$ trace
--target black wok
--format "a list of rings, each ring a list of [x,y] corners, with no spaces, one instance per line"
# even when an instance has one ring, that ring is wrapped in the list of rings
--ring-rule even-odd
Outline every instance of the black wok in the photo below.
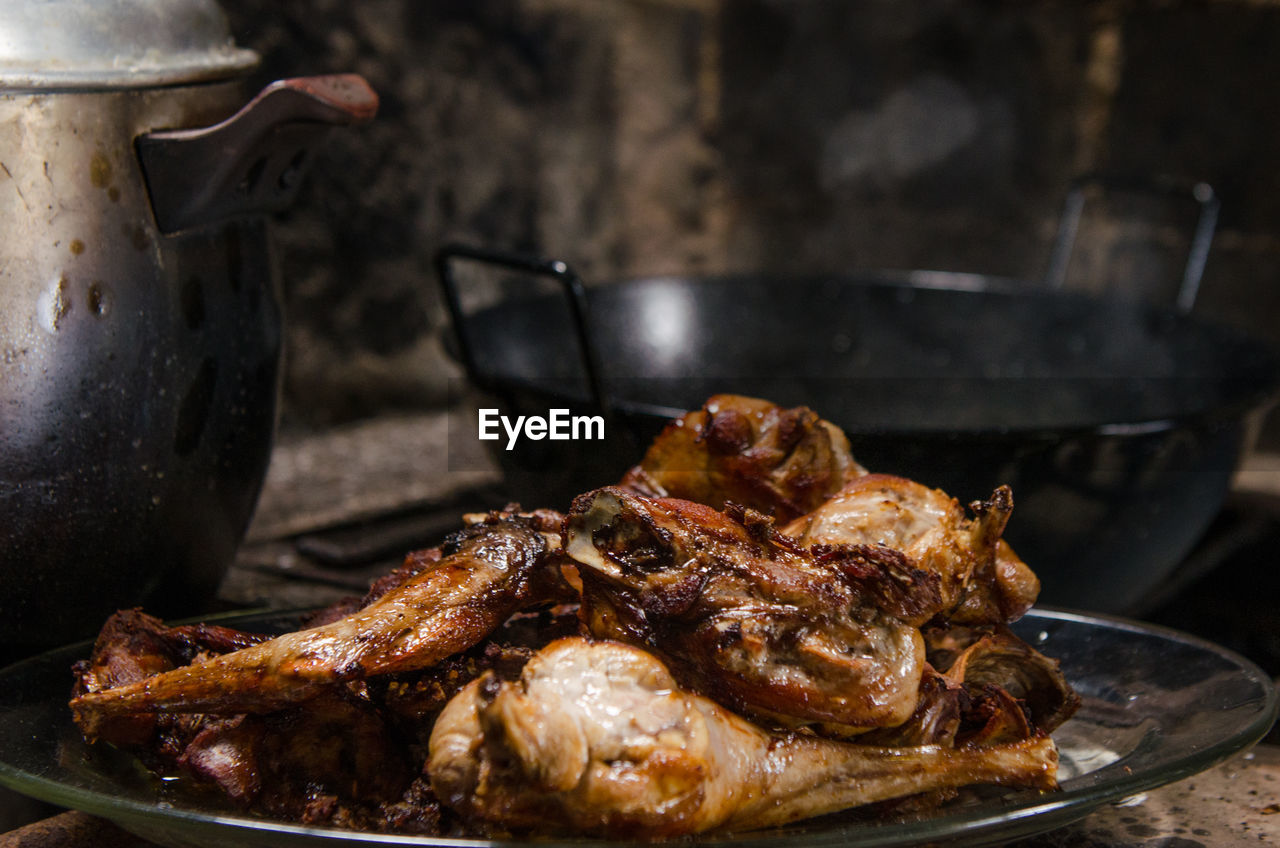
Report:
[[[761,276],[637,279],[585,290],[565,265],[455,247],[441,252],[440,272],[454,317],[458,350],[473,383],[496,396],[505,414],[546,413],[550,405],[607,412],[610,440],[603,446],[564,441],[524,442],[524,452],[497,449],[519,498],[532,505],[563,505],[572,494],[610,481],[635,460],[663,422],[720,391],[757,395],[785,405],[805,404],[846,430],[858,460],[870,469],[912,477],[969,502],[1005,482],[1014,488],[1015,512],[1005,536],[1043,580],[1042,601],[1130,614],[1143,608],[1196,542],[1222,504],[1252,421],[1277,391],[1280,362],[1268,346],[1170,309],[1042,290],[972,275],[919,273],[784,278]],[[503,279],[491,306],[465,311],[453,267],[458,259],[494,262],[518,273]],[[531,293],[530,275],[551,276],[571,297]]]

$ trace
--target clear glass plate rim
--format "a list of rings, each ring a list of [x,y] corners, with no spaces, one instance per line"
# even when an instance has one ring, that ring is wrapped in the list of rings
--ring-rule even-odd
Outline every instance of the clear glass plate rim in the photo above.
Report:
[[[820,833],[794,834],[765,831],[704,837],[701,843],[740,846],[795,840],[800,836],[847,845],[909,845],[922,838],[954,838],[980,834],[990,830],[1017,831],[1024,821],[1032,833],[1032,820],[1061,818],[1063,822],[1082,817],[1097,806],[1168,784],[1208,769],[1259,741],[1276,720],[1280,697],[1269,676],[1250,660],[1214,642],[1171,628],[1110,615],[1038,606],[1029,613],[1026,619],[1065,622],[1086,627],[1103,627],[1177,642],[1215,655],[1238,667],[1250,681],[1258,684],[1263,699],[1249,721],[1202,748],[1180,754],[1158,772],[1150,769],[1125,773],[1123,758],[1102,768],[1116,772],[1112,779],[1018,800],[1006,806],[998,804],[915,821],[880,824],[835,824]],[[619,841],[579,838],[534,841],[390,834],[305,826],[276,821],[152,804],[46,778],[12,766],[0,752],[0,784],[38,799],[117,821],[127,827],[133,821],[168,823],[177,826],[279,836],[352,843],[457,847],[551,845],[618,846]],[[0,681],[29,668],[89,651],[91,640],[59,648],[0,669]],[[198,621],[224,623],[272,618],[286,619],[311,611],[263,609],[199,617]]]

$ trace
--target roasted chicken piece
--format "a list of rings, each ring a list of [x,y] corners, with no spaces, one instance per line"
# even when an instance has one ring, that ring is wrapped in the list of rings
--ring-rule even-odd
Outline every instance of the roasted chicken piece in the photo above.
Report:
[[[652,443],[639,465],[629,471],[619,485],[649,497],[674,497],[706,504],[721,510],[730,502],[761,511],[784,522],[815,509],[849,480],[866,472],[852,458],[845,433],[806,407],[784,408],[764,400],[725,394],[711,397],[701,408],[671,422]]]
[[[1080,697],[1069,684],[1061,670],[1059,662],[1037,651],[1005,627],[997,625],[980,628],[934,626],[924,630],[928,658],[950,682],[976,688],[997,688],[1019,702],[1034,730],[1044,733],[1052,732],[1076,712],[1081,702]]]
[[[813,511],[785,526],[782,532],[797,539],[801,546],[830,545],[882,545],[902,552],[919,567],[939,576],[945,618],[958,623],[1002,623],[1017,619],[1033,605],[1039,592],[1039,580],[1000,537],[1014,507],[1009,487],[999,487],[988,501],[971,503],[972,519],[951,495],[904,478],[883,474],[867,474],[848,483],[842,490]]]
[[[315,800],[364,804],[397,802],[416,776],[406,742],[377,707],[366,698],[334,690],[295,707],[260,716],[243,714],[210,721],[188,745],[177,763],[184,772],[215,784],[237,804],[299,815]]]
[[[200,654],[219,654],[234,651],[264,641],[271,637],[208,624],[166,626],[161,620],[138,609],[119,610],[108,618],[99,632],[89,659],[77,662],[74,669],[76,693],[94,692],[135,682],[187,663]]]
[[[903,723],[916,709],[925,656],[920,626],[941,610],[938,574],[913,567],[903,555],[883,546],[827,546],[810,552],[774,532],[769,519],[750,510],[732,509],[724,513],[687,500],[646,498],[612,486],[578,497],[566,519],[565,551],[578,564],[582,588],[581,617],[591,634],[644,646],[659,655],[685,685],[739,711],[789,725],[820,722],[828,732],[842,734]]]
[[[208,624],[166,626],[161,620],[136,609],[117,611],[105,622],[96,640],[90,657],[73,665],[73,695],[77,696],[136,683],[195,661],[226,653],[264,641],[270,637]],[[120,713],[98,724],[98,736],[119,746],[136,749],[150,768],[165,770],[207,724],[198,716],[161,715],[153,713]]]
[[[110,689],[82,694],[70,703],[78,723],[89,739],[95,737],[103,723],[113,717],[144,712],[176,712],[265,713],[311,698],[333,685],[370,676],[425,668],[476,644],[532,598],[554,593],[541,584],[558,582],[558,565],[550,554],[558,542],[558,534],[545,528],[545,518],[497,512],[455,534],[443,547],[443,556],[407,577],[362,609],[328,624],[286,634],[242,649]]]
[[[798,732],[769,732],[701,696],[684,691],[659,660],[634,646],[569,638],[548,645],[527,664],[518,682],[505,684],[488,677],[472,682],[445,707],[431,736],[428,773],[437,797],[465,817],[504,831],[583,834],[610,837],[667,837],[716,830],[743,830],[773,826],[866,803],[964,785],[986,783],[1043,789],[1055,787],[1057,752],[1048,736],[980,749],[925,746],[885,748],[834,741]]]
[[[359,692],[335,690],[296,707],[264,715],[223,715],[180,713],[140,713],[120,716],[102,726],[100,738],[134,754],[154,773],[214,786],[230,801],[240,807],[299,822],[440,835],[440,807],[418,772],[421,759],[411,756],[407,739],[381,708]],[[207,624],[170,626],[134,609],[114,614],[103,627],[90,658],[75,665],[75,690],[80,693],[136,681],[183,664],[270,638]]]
[[[924,668],[915,709],[905,722],[894,726],[878,728],[857,736],[855,741],[860,744],[900,747],[905,746],[934,745],[948,747],[953,746],[973,706],[969,691],[961,683],[957,683],[939,673],[927,663]]]
[[[456,825],[442,812],[421,770],[434,717],[459,690],[487,670],[504,679],[515,679],[528,658],[555,633],[577,633],[577,615],[564,607],[514,615],[480,644],[424,670],[388,675],[331,688],[300,704],[264,714],[138,713],[118,716],[101,726],[98,738],[132,754],[156,774],[214,788],[241,809],[300,823],[439,836]],[[107,620],[89,658],[75,664],[75,693],[80,694],[133,682],[271,637],[209,625],[171,626],[136,610],[122,610]],[[417,568],[416,563],[403,569],[397,583]],[[373,600],[387,587],[371,593]]]

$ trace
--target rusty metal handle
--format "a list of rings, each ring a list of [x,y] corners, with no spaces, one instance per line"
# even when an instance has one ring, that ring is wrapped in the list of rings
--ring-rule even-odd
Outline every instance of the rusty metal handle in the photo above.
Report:
[[[156,131],[141,135],[135,143],[159,230],[166,234],[215,223],[242,215],[279,211],[292,202],[310,160],[310,147],[332,126],[361,124],[372,120],[378,108],[378,96],[363,78],[352,73],[280,80],[267,86],[236,114],[212,127]]]

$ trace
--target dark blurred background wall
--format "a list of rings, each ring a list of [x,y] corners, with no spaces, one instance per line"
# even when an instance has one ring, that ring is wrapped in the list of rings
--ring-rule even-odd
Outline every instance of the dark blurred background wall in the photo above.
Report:
[[[433,251],[449,239],[550,254],[567,260],[592,282],[632,274],[758,269],[798,272],[882,267],[943,269],[1008,275],[1037,284],[1044,275],[1060,210],[1072,177],[1086,172],[1214,186],[1224,205],[1196,311],[1280,342],[1280,58],[1280,2],[1273,0],[1051,2],[955,0],[441,0],[283,0],[272,4],[223,0],[239,42],[264,54],[259,81],[300,74],[353,70],[366,76],[383,98],[375,124],[331,137],[296,207],[276,230],[289,322],[285,425],[321,425],[399,407],[441,404],[456,369],[441,350],[443,316],[431,266]],[[1186,254],[1193,210],[1189,201],[1140,202],[1112,192],[1089,202],[1067,284],[1170,299]]]

